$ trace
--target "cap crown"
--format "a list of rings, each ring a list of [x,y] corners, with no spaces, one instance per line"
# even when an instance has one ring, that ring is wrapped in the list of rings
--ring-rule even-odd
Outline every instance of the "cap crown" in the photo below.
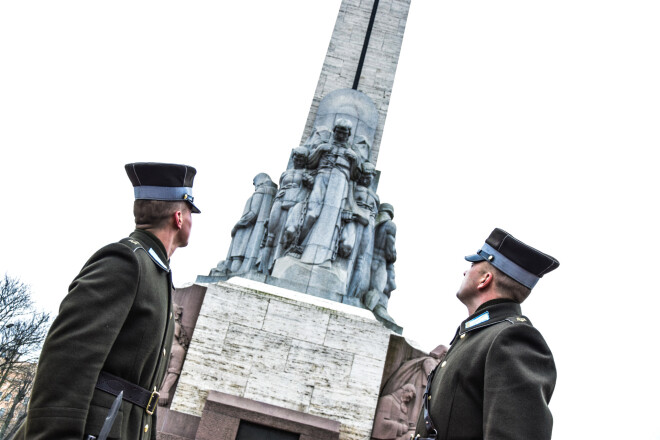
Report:
[[[164,163],[145,162],[126,164],[125,168],[133,187],[144,186],[173,187],[186,187],[191,188],[193,185],[193,181],[196,173],[196,169],[187,165]]]
[[[553,257],[538,250],[524,243],[502,229],[495,228],[485,242],[519,266],[540,278],[545,274],[555,269],[559,266],[558,260]]]
[[[192,190],[193,182],[196,173],[196,169],[187,165],[163,163],[145,162],[125,164],[125,169],[130,180],[134,188],[135,200],[184,201],[188,203],[194,213],[201,213],[199,209],[193,202]]]

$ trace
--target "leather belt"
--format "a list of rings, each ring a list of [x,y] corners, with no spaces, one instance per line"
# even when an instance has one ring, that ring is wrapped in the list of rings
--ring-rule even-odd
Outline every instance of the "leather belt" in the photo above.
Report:
[[[437,370],[439,366],[438,364],[430,373],[427,379],[427,384],[425,392],[423,396],[423,413],[425,424],[426,431],[428,432],[429,437],[422,437],[418,434],[414,438],[411,434],[411,440],[436,440],[438,432],[431,418],[429,410],[429,405],[430,393],[433,379]]]
[[[99,376],[96,386],[96,388],[116,396],[122,391],[124,392],[123,396],[123,400],[136,405],[144,409],[148,415],[152,415],[158,403],[159,394],[156,390],[150,391],[130,382],[106,372],[102,371]]]

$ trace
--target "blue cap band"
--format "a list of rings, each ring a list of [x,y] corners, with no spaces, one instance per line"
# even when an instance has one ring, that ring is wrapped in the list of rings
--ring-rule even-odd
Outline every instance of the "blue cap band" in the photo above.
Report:
[[[488,244],[486,242],[481,249],[476,254],[484,260],[488,262],[501,271],[512,278],[530,289],[534,287],[540,278],[524,269],[512,261]],[[471,262],[475,260],[467,260]]]
[[[188,187],[172,187],[150,186],[138,186],[134,188],[135,199],[157,200],[170,201],[185,201],[184,197],[188,196],[192,202],[192,188]]]

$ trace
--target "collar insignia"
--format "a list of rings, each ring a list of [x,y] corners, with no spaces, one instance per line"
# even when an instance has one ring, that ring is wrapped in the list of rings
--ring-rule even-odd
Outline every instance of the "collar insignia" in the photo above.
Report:
[[[158,256],[156,252],[153,248],[150,248],[148,252],[151,257],[160,267],[169,272],[169,269],[162,261]]]
[[[467,322],[466,321],[465,328],[467,329],[487,321],[490,320],[489,312],[487,311],[474,318]]]

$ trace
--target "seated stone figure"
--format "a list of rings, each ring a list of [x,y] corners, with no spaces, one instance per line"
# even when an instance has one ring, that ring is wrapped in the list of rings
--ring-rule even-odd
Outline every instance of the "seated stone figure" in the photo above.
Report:
[[[416,392],[416,395],[410,408],[408,422],[415,423],[422,407],[423,395],[426,389],[428,377],[432,370],[443,360],[446,355],[448,349],[445,345],[440,345],[427,355],[411,359],[400,365],[397,369],[386,381],[381,391],[381,396],[393,393],[404,385],[409,384],[413,386]]]
[[[415,387],[411,384],[405,384],[392,393],[382,396],[378,402],[372,433],[372,439],[383,440],[406,440],[410,438],[409,431],[414,430],[414,422],[410,422],[411,416],[411,404],[416,396]]]

